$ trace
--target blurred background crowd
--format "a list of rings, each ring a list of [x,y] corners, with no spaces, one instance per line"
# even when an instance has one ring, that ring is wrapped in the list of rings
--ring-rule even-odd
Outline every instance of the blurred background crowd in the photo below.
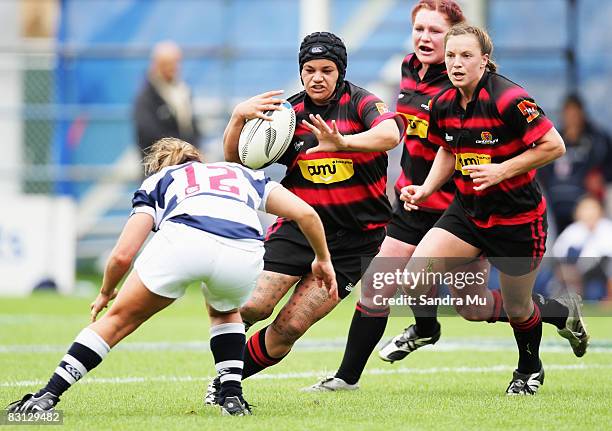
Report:
[[[201,147],[211,162],[222,158],[222,132],[235,102],[266,90],[284,89],[288,96],[299,90],[297,52],[302,35],[314,30],[331,30],[344,38],[349,51],[348,80],[369,89],[394,106],[399,84],[401,59],[410,52],[411,0],[3,0],[0,4],[0,86],[3,96],[0,102],[0,129],[4,148],[0,168],[0,188],[7,214],[0,217],[0,272],[8,285],[29,270],[26,290],[47,280],[70,292],[75,271],[94,271],[113,244],[130,210],[131,194],[142,178],[141,151],[162,136],[178,136]],[[525,85],[561,131],[568,150],[565,156],[538,172],[549,206],[550,235],[547,255],[563,258],[563,265],[544,269],[538,289],[545,290],[558,283],[576,283],[588,300],[612,299],[612,191],[612,106],[609,102],[612,84],[612,2],[593,0],[465,0],[461,2],[470,21],[488,28],[495,44],[494,56],[504,75]],[[389,190],[399,174],[399,148],[391,152],[389,167]],[[280,167],[271,167],[269,175],[280,177]]]

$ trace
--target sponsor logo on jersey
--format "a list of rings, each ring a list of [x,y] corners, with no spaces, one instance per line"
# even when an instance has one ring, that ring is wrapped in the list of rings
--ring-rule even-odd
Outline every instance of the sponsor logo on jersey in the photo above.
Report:
[[[389,110],[387,106],[384,102],[377,102],[379,103],[375,103],[375,106],[378,111],[381,115],[389,112]]]
[[[314,183],[321,184],[328,184],[340,182],[350,179],[354,174],[354,170],[353,161],[350,159],[328,158],[323,159],[309,160],[299,160],[298,163],[301,172],[304,178]]]
[[[421,104],[420,107],[425,110],[428,111],[430,111],[430,106],[431,100],[427,103],[429,104]]]
[[[351,292],[353,290],[354,286],[352,283],[348,283],[345,287],[345,289],[347,292]]]
[[[447,133],[445,133],[445,138],[446,142],[452,142],[453,140],[453,136],[452,136]]]
[[[398,99],[401,99],[405,97],[405,94],[401,93],[398,95]]]
[[[522,100],[517,106],[521,112],[526,118],[527,123],[530,123],[540,115],[537,104],[533,102],[526,100]]]
[[[295,151],[299,151],[302,147],[304,145],[304,141],[300,140],[299,140],[294,143],[294,145]]]
[[[482,165],[491,163],[491,156],[487,154],[471,153],[460,153],[456,155],[456,164],[455,169],[460,170],[463,175],[469,175],[469,172],[463,169],[463,167],[471,165]]]
[[[424,139],[427,138],[427,135],[429,123],[428,121],[417,117],[413,115],[403,113],[402,115],[408,120],[408,126],[406,129],[406,136],[417,136]]]
[[[481,134],[481,140],[474,141],[478,144],[491,145],[495,144],[499,141],[496,137],[494,140],[492,133],[488,131],[482,131]]]

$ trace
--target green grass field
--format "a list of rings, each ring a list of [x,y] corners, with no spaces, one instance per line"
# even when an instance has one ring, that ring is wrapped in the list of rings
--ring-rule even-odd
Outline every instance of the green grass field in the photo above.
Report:
[[[187,296],[155,317],[117,347],[102,364],[64,395],[58,408],[65,414],[63,429],[135,429],[152,430],[223,429],[227,427],[243,430],[315,430],[360,429],[375,430],[432,429],[455,430],[549,429],[568,430],[608,429],[612,423],[612,318],[596,317],[587,320],[592,336],[592,349],[581,359],[575,358],[566,342],[549,325],[545,326],[542,353],[546,371],[546,383],[535,397],[507,397],[503,394],[516,361],[511,328],[504,324],[470,323],[455,317],[442,317],[443,335],[438,345],[420,350],[401,362],[390,365],[373,356],[360,383],[362,389],[349,393],[306,394],[299,389],[334,371],[340,362],[344,340],[353,310],[355,297],[350,298],[310,331],[282,363],[244,382],[245,396],[255,407],[252,417],[222,417],[217,409],[203,406],[202,394],[215,366],[208,348],[208,324],[197,289],[191,289]],[[88,323],[90,298],[62,297],[50,294],[37,294],[23,299],[1,298],[0,304],[0,403],[5,405],[26,393],[37,389],[46,381],[77,333]],[[385,339],[401,330],[411,318],[391,318]]]

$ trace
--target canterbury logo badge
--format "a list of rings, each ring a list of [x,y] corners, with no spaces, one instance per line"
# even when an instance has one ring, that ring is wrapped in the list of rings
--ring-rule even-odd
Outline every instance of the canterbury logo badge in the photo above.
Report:
[[[453,136],[449,135],[447,134],[449,133],[445,133],[445,138],[446,142],[452,142],[453,140]]]
[[[492,133],[488,131],[485,131],[481,132],[481,140],[474,141],[478,144],[491,145],[495,144],[499,141],[496,137],[494,140]]]
[[[325,52],[327,50],[322,46],[314,46],[310,49],[310,53],[313,54],[320,54]]]
[[[471,165],[482,165],[491,163],[491,156],[487,154],[469,153],[460,153],[456,155],[456,164],[455,169],[460,170],[463,175],[469,175],[469,171],[463,170],[463,167]]]
[[[528,100],[522,100],[517,106],[520,111],[526,118],[527,123],[530,123],[540,115],[537,104]]]
[[[82,374],[76,368],[69,364],[66,364],[64,368],[66,369],[71,376],[75,378],[75,380],[79,380],[82,376]]]
[[[429,123],[428,121],[417,117],[418,116],[403,113],[402,115],[408,120],[408,126],[406,129],[406,136],[417,136],[424,139],[427,138],[427,135]]]
[[[298,163],[301,173],[305,179],[318,184],[328,184],[335,183],[347,180],[354,176],[354,170],[353,161],[350,159],[326,158],[325,159],[307,160],[299,160]]]

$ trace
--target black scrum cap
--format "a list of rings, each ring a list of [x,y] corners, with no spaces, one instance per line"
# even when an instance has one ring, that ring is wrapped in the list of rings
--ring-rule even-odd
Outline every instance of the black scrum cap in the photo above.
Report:
[[[346,48],[342,40],[337,36],[329,32],[316,32],[306,36],[303,40],[300,46],[299,57],[299,63],[300,73],[305,63],[312,60],[319,59],[327,59],[333,61],[338,68],[339,74],[337,85],[342,84],[346,73],[347,61],[347,53]]]

